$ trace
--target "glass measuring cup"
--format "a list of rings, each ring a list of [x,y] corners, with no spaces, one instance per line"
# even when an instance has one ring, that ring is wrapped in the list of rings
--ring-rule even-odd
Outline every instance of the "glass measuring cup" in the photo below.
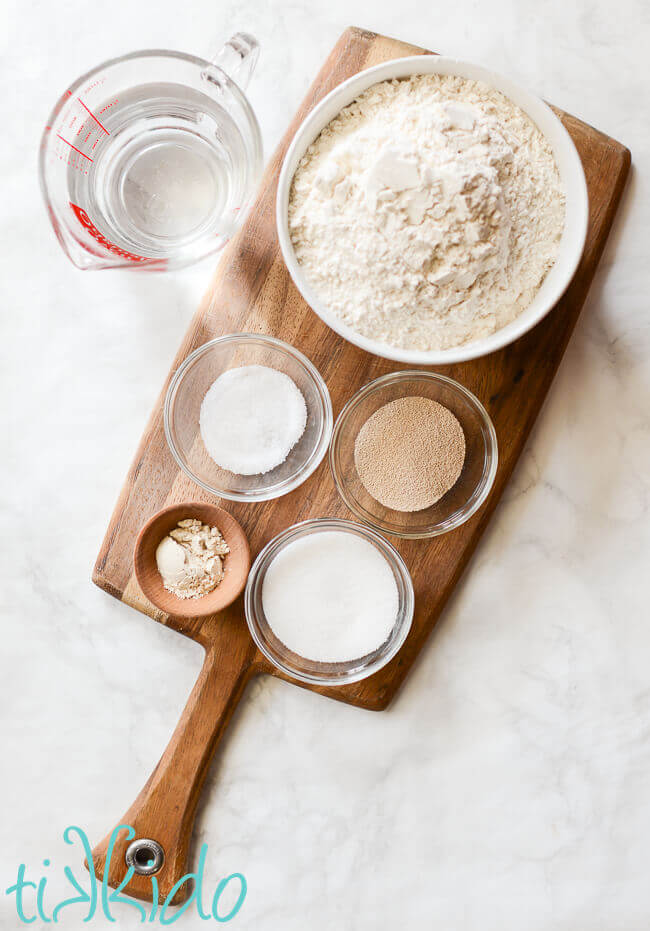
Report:
[[[71,261],[81,269],[126,267],[160,271],[185,266],[221,249],[238,227],[255,188],[262,162],[262,145],[259,124],[244,93],[260,52],[257,41],[246,33],[235,33],[211,61],[174,51],[152,50],[136,52],[107,61],[81,77],[64,92],[52,111],[42,137],[39,161],[40,182],[48,213],[59,242]]]

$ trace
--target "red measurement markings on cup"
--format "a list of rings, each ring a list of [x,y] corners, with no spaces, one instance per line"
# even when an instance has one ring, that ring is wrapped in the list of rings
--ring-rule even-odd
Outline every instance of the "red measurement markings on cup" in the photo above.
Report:
[[[101,128],[106,134],[106,135],[110,135],[110,133],[97,117],[86,105],[81,99],[80,97],[76,97],[78,101],[81,105],[91,117]]]
[[[68,163],[71,167],[88,174],[86,167],[94,161],[93,156],[98,145],[102,140],[110,136],[110,132],[99,117],[91,110],[80,96],[73,98],[68,90],[69,104],[68,114],[60,126],[61,132],[56,133],[58,139],[66,145],[70,151],[67,158]],[[75,163],[73,152],[86,161]],[[111,101],[111,105],[118,101]],[[59,154],[59,158],[65,157]]]
[[[58,133],[57,132],[57,137],[66,144],[72,149],[82,156],[87,159],[91,162],[93,162],[93,159],[78,148]]]

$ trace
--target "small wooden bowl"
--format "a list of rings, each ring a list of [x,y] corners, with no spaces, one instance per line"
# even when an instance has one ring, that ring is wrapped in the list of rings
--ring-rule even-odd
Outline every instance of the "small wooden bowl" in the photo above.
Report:
[[[198,618],[215,614],[229,606],[243,591],[250,568],[250,551],[246,535],[238,522],[226,510],[213,505],[197,502],[168,506],[155,514],[142,528],[135,543],[134,558],[135,576],[143,593],[149,601],[166,614],[180,618]],[[156,562],[156,551],[160,542],[180,521],[189,518],[198,519],[211,527],[216,526],[231,550],[224,558],[224,578],[213,591],[197,599],[181,599],[165,589]]]

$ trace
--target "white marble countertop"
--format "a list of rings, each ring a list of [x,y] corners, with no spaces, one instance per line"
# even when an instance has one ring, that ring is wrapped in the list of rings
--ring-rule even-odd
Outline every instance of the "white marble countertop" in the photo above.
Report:
[[[11,19],[2,36],[2,248],[0,252],[2,421],[1,494],[3,648],[0,654],[2,766],[0,927],[19,927],[12,898],[3,895],[21,862],[49,880],[46,910],[66,894],[62,865],[79,870],[80,854],[62,843],[63,828],[78,823],[96,842],[132,801],[162,752],[201,664],[200,648],[104,595],[89,581],[92,565],[136,444],[187,323],[210,276],[210,265],[173,275],[139,275],[134,272],[79,273],[63,256],[47,223],[36,181],[36,155],[41,127],[55,98],[74,77],[101,60],[139,47],[173,47],[202,54],[229,31],[244,28],[259,36],[263,53],[251,89],[270,154],[317,69],[344,27],[352,23],[496,68],[629,145],[635,166],[613,234],[562,366],[519,467],[467,574],[395,705],[382,715],[358,710],[266,678],[250,687],[211,770],[197,824],[197,839],[209,842],[208,885],[236,870],[248,878],[248,897],[232,926],[277,931],[397,928],[646,930],[649,911],[647,864],[650,854],[650,681],[647,579],[650,550],[650,349],[648,256],[650,139],[648,118],[650,21],[644,0],[456,3],[283,0],[196,1],[182,8],[169,0],[93,5],[74,0],[54,4],[6,3]],[[136,928],[139,916],[126,906],[118,908],[118,927]],[[80,911],[60,918],[63,927],[82,928]],[[193,912],[179,926],[207,927]]]

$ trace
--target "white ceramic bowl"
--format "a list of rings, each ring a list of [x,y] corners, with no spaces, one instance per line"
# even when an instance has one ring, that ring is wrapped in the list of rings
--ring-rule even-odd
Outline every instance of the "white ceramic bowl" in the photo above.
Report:
[[[292,279],[307,302],[324,322],[345,339],[367,351],[392,360],[419,365],[432,365],[456,363],[488,354],[514,341],[538,323],[555,305],[571,281],[582,254],[586,237],[588,217],[588,194],[581,160],[569,135],[553,112],[543,101],[501,75],[470,63],[437,56],[416,56],[395,60],[366,70],[345,81],[326,96],[312,111],[298,130],[285,156],[278,185],[276,215],[280,246]],[[445,350],[417,351],[393,347],[362,336],[337,318],[311,288],[296,258],[288,228],[288,206],[291,183],[298,164],[307,149],[327,124],[346,106],[373,84],[386,80],[430,73],[459,75],[468,79],[482,81],[501,92],[529,116],[550,142],[566,192],[566,210],[565,225],[556,261],[529,307],[511,323],[485,338]]]

